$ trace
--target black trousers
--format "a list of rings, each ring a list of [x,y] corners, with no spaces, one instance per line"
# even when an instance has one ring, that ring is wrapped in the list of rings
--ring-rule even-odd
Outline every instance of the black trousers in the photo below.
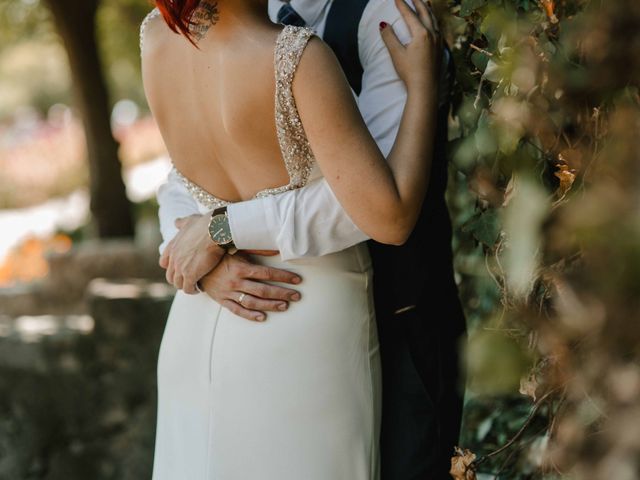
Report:
[[[428,311],[419,307],[401,314],[379,319],[379,326],[383,381],[381,448],[382,480],[449,480],[450,459],[459,437],[463,403],[462,375],[460,370],[458,348],[461,340],[465,339],[464,316],[456,296],[452,297],[448,312],[444,317],[432,310]],[[441,297],[437,304],[443,305]]]

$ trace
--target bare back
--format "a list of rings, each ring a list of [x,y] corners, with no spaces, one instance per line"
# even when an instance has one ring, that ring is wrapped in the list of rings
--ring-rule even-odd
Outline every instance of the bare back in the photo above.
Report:
[[[274,51],[283,31],[281,27],[267,24],[236,31],[231,35],[209,35],[198,42],[199,51],[183,37],[172,32],[155,9],[144,23],[141,33],[143,83],[149,106],[157,122],[174,165],[185,178],[221,199],[236,201],[248,199],[263,190],[289,185],[292,180],[286,166],[278,139],[276,124],[276,83],[274,67]]]

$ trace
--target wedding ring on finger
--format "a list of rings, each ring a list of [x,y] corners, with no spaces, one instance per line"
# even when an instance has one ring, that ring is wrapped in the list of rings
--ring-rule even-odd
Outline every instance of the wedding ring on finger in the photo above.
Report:
[[[237,303],[241,305],[242,305],[242,301],[243,301],[246,295],[246,293],[241,293],[238,298]]]

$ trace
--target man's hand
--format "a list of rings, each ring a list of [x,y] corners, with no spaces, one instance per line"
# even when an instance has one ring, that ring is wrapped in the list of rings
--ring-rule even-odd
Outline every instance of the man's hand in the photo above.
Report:
[[[194,214],[188,217],[178,218],[175,223],[179,231],[166,247],[159,261],[160,266],[166,269],[166,278],[169,283],[189,294],[197,294],[196,282],[213,269],[220,263],[225,255],[225,250],[214,243],[211,239],[208,232],[209,215]]]
[[[200,280],[200,284],[208,295],[233,313],[248,320],[261,321],[266,320],[266,311],[286,311],[290,301],[298,301],[301,297],[299,292],[288,288],[267,284],[266,281],[280,282],[290,284],[297,284],[301,282],[301,278],[297,275],[287,271],[250,263],[247,257],[240,252],[232,256],[226,255],[218,266]]]

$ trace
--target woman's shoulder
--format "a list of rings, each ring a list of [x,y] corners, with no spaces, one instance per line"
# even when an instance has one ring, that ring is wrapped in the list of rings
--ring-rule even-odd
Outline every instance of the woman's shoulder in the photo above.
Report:
[[[314,65],[319,67],[335,63],[337,59],[333,50],[323,39],[316,35],[314,31],[305,27],[293,27],[299,29],[300,29],[297,33],[299,40],[303,43],[302,47],[304,51],[301,61],[311,66]],[[303,28],[305,31],[301,31]]]
[[[335,89],[341,89],[342,85],[347,83],[342,68],[336,55],[332,48],[316,35],[311,35],[305,45],[304,50],[300,55],[295,74],[296,82],[294,82],[294,88],[296,97],[304,97],[308,96],[311,98],[322,96],[328,91]],[[318,93],[323,91],[322,95]]]

